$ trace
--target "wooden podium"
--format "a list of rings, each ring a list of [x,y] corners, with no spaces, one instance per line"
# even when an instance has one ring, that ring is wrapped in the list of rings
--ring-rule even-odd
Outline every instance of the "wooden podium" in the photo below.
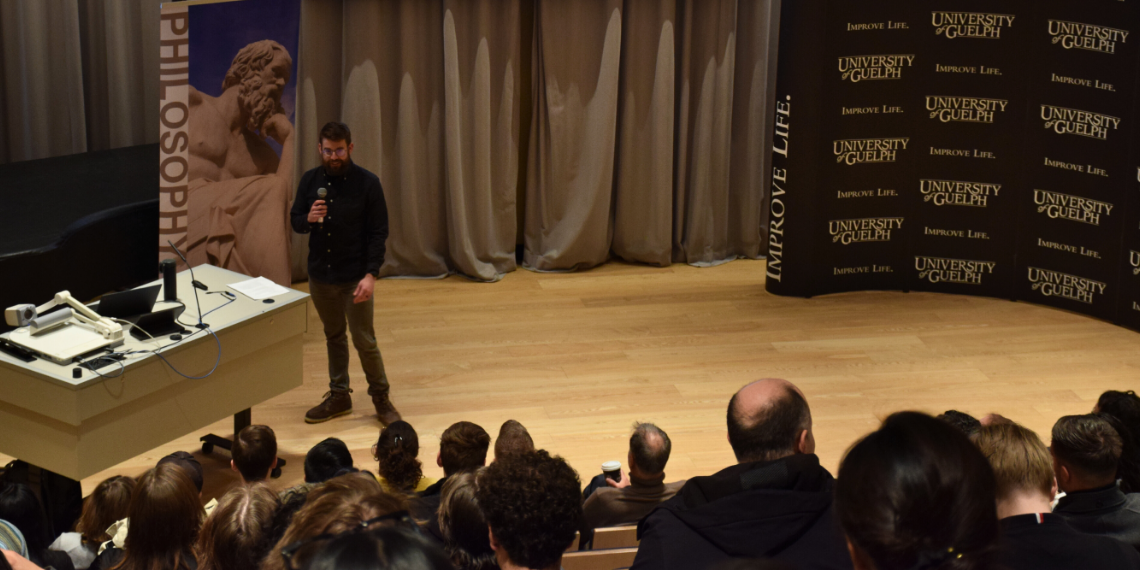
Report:
[[[212,375],[198,381],[181,376],[154,354],[133,355],[118,363],[75,373],[76,365],[58,365],[42,358],[28,363],[0,351],[0,442],[0,452],[77,480],[91,475],[230,416],[248,424],[250,407],[302,385],[302,344],[307,325],[307,294],[293,290],[272,299],[271,303],[253,300],[235,291],[236,300],[228,305],[225,296],[197,291],[204,319],[221,342],[220,362]],[[179,342],[166,337],[145,342],[129,337],[116,351],[151,349],[160,353],[171,365],[188,376],[204,376],[218,359],[218,343],[210,333],[186,326],[192,335]],[[194,267],[195,277],[211,291],[230,291],[225,285],[249,279],[245,275],[206,265]],[[198,309],[188,270],[178,274],[178,296],[187,308],[179,319],[184,324],[198,322]],[[211,447],[225,440],[203,438]],[[160,300],[155,310],[173,305]],[[42,299],[27,299],[28,303],[41,303]]]

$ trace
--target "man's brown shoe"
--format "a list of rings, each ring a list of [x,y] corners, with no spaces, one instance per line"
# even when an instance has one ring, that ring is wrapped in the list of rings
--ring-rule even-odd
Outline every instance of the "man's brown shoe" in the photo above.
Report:
[[[376,410],[379,421],[386,426],[397,421],[401,420],[401,416],[390,401],[386,395],[384,396],[372,396],[372,401]]]
[[[344,415],[351,413],[352,407],[351,395],[347,392],[333,392],[331,391],[325,394],[325,398],[323,402],[307,412],[305,416],[305,422],[310,424],[319,423]]]

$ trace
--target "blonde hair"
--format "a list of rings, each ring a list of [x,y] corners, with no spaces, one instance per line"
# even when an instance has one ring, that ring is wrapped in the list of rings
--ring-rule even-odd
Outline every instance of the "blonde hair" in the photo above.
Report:
[[[1053,495],[1054,475],[1051,453],[1034,431],[1012,422],[994,424],[982,427],[972,438],[991,465],[996,479],[996,495],[999,500],[1007,498],[1016,491],[1036,491],[1048,496]]]

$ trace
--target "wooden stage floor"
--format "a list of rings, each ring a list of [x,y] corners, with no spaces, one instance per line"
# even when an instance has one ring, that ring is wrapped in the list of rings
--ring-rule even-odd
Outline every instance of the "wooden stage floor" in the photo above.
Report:
[[[586,480],[603,461],[624,458],[633,421],[652,421],[669,433],[674,447],[666,472],[669,480],[711,473],[734,462],[726,439],[725,410],[730,395],[746,382],[763,377],[784,377],[801,386],[813,411],[818,452],[824,465],[834,472],[845,450],[889,413],[910,408],[936,413],[952,408],[978,415],[996,411],[1036,430],[1045,439],[1058,416],[1088,412],[1105,389],[1140,389],[1140,334],[1087,317],[1025,303],[925,293],[863,292],[804,299],[775,297],[764,292],[764,261],[738,261],[711,268],[654,268],[613,263],[583,273],[539,274],[519,269],[496,284],[475,283],[456,277],[440,280],[385,280],[377,284],[376,330],[397,407],[419,432],[425,474],[442,476],[435,462],[440,432],[457,420],[478,422],[495,437],[502,422],[513,417],[528,427],[538,446],[566,457]],[[254,408],[254,422],[273,426],[288,465],[276,488],[302,481],[303,454],[316,442],[333,435],[347,442],[359,467],[376,470],[369,449],[379,433],[356,354],[352,356],[355,413],[320,425],[305,425],[303,415],[327,391],[327,363],[320,321],[311,309],[305,345],[304,386]],[[224,451],[203,457],[194,433],[83,481],[85,493],[111,474],[138,475],[169,451],[193,450],[207,470],[207,498],[235,479]],[[226,419],[207,430],[228,436],[232,424]]]

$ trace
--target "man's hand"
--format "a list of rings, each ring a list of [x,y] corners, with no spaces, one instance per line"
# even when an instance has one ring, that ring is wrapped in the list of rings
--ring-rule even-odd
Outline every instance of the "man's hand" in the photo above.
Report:
[[[607,477],[605,480],[607,486],[620,489],[628,487],[631,485],[629,474],[623,471],[622,472],[622,478],[620,482],[615,481]]]
[[[359,283],[354,293],[354,303],[359,303],[364,302],[372,298],[374,290],[375,279],[372,274],[367,274]]]
[[[310,224],[317,223],[327,215],[327,207],[324,200],[316,200],[308,213],[307,220]]]
[[[293,127],[286,116],[280,112],[267,119],[261,128],[263,134],[273,138],[280,144],[284,144],[285,140],[293,133]]]

